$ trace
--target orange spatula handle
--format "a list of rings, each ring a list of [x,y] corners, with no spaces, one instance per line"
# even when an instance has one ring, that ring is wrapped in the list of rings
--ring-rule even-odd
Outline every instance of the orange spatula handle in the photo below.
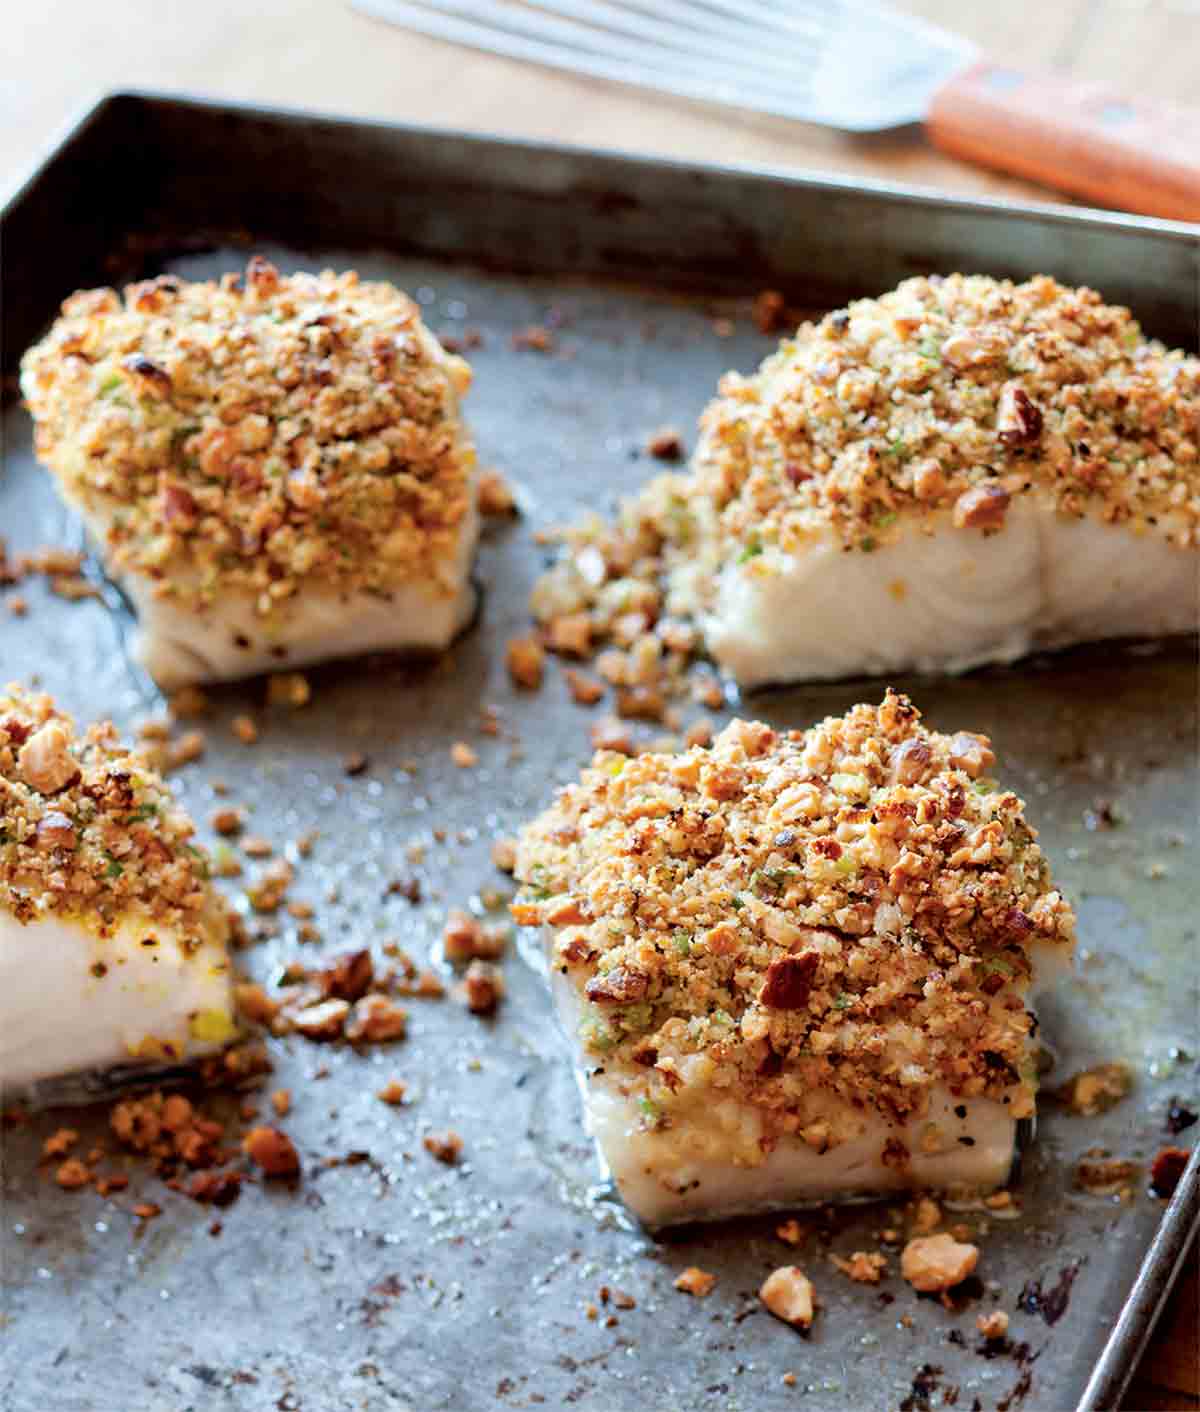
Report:
[[[1105,85],[1076,83],[1043,73],[1022,73],[983,61],[953,79],[935,95],[927,127],[933,142],[944,151],[976,163],[1016,174],[1105,206],[1186,221],[1200,221],[1200,110],[1124,97]]]

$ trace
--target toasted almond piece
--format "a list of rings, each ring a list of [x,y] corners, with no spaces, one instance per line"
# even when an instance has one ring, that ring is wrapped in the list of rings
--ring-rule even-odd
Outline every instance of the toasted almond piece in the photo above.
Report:
[[[961,1243],[947,1232],[934,1235],[920,1236],[910,1240],[903,1250],[901,1258],[901,1271],[904,1279],[920,1292],[938,1292],[952,1288],[973,1273],[978,1263],[980,1251],[974,1244]]]
[[[249,1158],[270,1178],[282,1178],[296,1175],[300,1169],[299,1156],[290,1138],[280,1130],[270,1126],[259,1126],[249,1131],[243,1142],[243,1149]]]
[[[694,1266],[689,1266],[678,1275],[673,1283],[675,1288],[698,1298],[705,1298],[711,1293],[717,1282],[717,1276]]]
[[[760,1298],[768,1310],[778,1318],[798,1328],[807,1329],[812,1325],[815,1313],[815,1296],[813,1284],[798,1266],[781,1266],[769,1275],[760,1288]]]

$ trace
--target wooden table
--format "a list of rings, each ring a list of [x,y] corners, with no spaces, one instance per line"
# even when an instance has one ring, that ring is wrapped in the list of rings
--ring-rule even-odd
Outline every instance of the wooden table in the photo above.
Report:
[[[1047,197],[1044,191],[943,158],[912,136],[851,139],[808,127],[696,107],[458,49],[370,22],[335,0],[204,0],[41,0],[7,7],[3,34],[11,72],[0,96],[0,191],[8,191],[74,114],[99,93],[119,87],[153,87],[269,103],[718,161],[767,163],[887,177],[967,193]],[[1162,97],[1200,102],[1200,3],[1196,0],[1021,0],[973,5],[951,0],[908,0],[907,8],[970,35],[994,58],[1018,65],[1047,65],[1080,77],[1110,80],[1134,92],[1144,88]],[[1127,1409],[1200,1409],[1198,1273],[1194,1257],[1126,1403]]]

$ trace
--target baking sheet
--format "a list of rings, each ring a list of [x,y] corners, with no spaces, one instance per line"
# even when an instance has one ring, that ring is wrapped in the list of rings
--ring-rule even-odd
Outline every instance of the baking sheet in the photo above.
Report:
[[[411,1002],[408,1040],[367,1054],[295,1040],[275,1042],[273,1087],[291,1087],[296,1103],[284,1125],[300,1147],[306,1174],[298,1191],[248,1189],[210,1236],[211,1211],[169,1193],[136,1167],[127,1194],[61,1193],[38,1165],[41,1141],[68,1117],[50,1113],[4,1135],[0,1404],[11,1408],[462,1409],[530,1406],[677,1409],[1074,1406],[1162,1214],[1140,1182],[1130,1205],[1074,1189],[1073,1164],[1091,1146],[1147,1162],[1162,1143],[1169,1098],[1196,1099],[1196,651],[1187,641],[1147,648],[1087,648],[949,682],[901,680],[936,728],[987,731],[1080,914],[1080,975],[1042,1008],[1043,1033],[1057,1057],[1049,1083],[1101,1059],[1128,1058],[1139,1078],[1136,1093],[1105,1117],[1081,1121],[1046,1105],[1021,1181],[1022,1219],[993,1225],[983,1245],[979,1299],[957,1313],[914,1295],[894,1271],[879,1291],[849,1283],[825,1256],[870,1247],[889,1219],[886,1205],[832,1213],[798,1256],[773,1237],[770,1217],[646,1239],[599,1190],[566,1053],[540,982],[513,952],[504,964],[509,993],[496,1022],[479,1021],[451,1002]],[[322,835],[290,894],[316,903],[323,947],[299,946],[292,922],[242,955],[249,973],[270,980],[285,962],[395,938],[420,962],[432,956],[444,913],[503,881],[487,860],[492,838],[515,830],[586,757],[589,713],[571,704],[556,670],[536,697],[514,691],[504,669],[504,641],[527,626],[527,591],[546,559],[531,530],[611,503],[658,467],[637,452],[647,434],[668,420],[688,430],[723,369],[752,367],[767,348],[742,301],[562,277],[537,279],[403,255],[322,248],[268,250],[282,265],[347,264],[416,292],[434,329],[483,331],[468,408],[485,464],[499,465],[522,489],[524,519],[489,529],[478,566],[485,592],[481,620],[441,663],[356,662],[311,673],[315,699],[302,712],[261,711],[262,683],[216,690],[205,758],[174,777],[184,800],[202,822],[214,808],[213,779],[251,809],[250,830],[282,844],[315,827]],[[109,713],[125,728],[162,706],[126,661],[121,617],[100,602],[65,603],[32,584],[28,618],[0,617],[0,678],[35,679],[83,718]],[[24,413],[5,413],[0,528],[14,550],[71,541],[76,532],[32,461]],[[755,1299],[764,1274],[796,1257],[816,1282],[823,1309],[807,1340],[770,1318]],[[741,710],[797,727],[883,691],[876,681],[755,695]],[[975,1314],[1005,1308],[1023,1359],[976,1353]],[[465,1136],[464,1164],[446,1170],[421,1149],[421,1134],[451,1125]],[[164,260],[189,277],[239,266],[241,247]],[[720,1276],[715,1294],[700,1302],[672,1289],[674,1275],[693,1263]],[[513,352],[511,333],[550,322],[556,353]],[[588,1319],[602,1284],[632,1293],[637,1309]],[[249,749],[232,738],[227,722],[247,709],[262,719],[262,741]],[[393,1075],[409,1083],[413,1106],[391,1110],[373,1095]],[[1056,1322],[1038,1311],[1037,1283],[1070,1294]],[[129,1210],[137,1199],[162,1200],[164,1212],[139,1234]],[[480,751],[477,769],[457,770],[448,753],[457,739]],[[482,704],[500,708],[504,738],[479,734]],[[422,905],[387,892],[389,881],[420,879]],[[342,762],[356,750],[370,758],[366,774],[349,779]],[[88,1142],[104,1114],[69,1114]],[[716,337],[715,316],[734,319],[735,337]],[[365,1152],[352,1166],[321,1163]]]

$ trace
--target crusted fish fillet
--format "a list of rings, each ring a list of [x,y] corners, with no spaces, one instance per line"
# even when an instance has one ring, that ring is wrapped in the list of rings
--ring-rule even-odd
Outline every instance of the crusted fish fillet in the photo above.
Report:
[[[98,725],[79,735],[48,697],[0,690],[0,1085],[10,1097],[46,1081],[179,1064],[222,1047],[235,1036],[228,916],[210,883],[204,854],[191,845],[192,825],[143,756],[121,748],[111,725]]]
[[[1034,1116],[1036,1083],[1029,995],[1069,967],[1074,941],[1074,914],[1056,890],[1021,801],[991,778],[994,755],[984,736],[929,732],[908,700],[889,691],[880,707],[861,706],[803,732],[781,735],[761,724],[735,720],[708,749],[630,759],[605,751],[522,835],[516,868],[524,889],[513,910],[519,922],[543,927],[556,1001],[575,1042],[587,1124],[626,1204],[649,1226],[803,1203],[850,1200],[898,1189],[992,1190],[1010,1177],[1019,1126]]]
[[[799,330],[749,378],[729,373],[705,415],[687,486],[689,542],[669,549],[673,604],[701,617],[711,654],[744,684],[908,669],[954,672],[1047,647],[1100,638],[1192,632],[1200,620],[1200,362],[1145,339],[1127,310],[1104,305],[1093,291],[1068,289],[1043,276],[1022,284],[957,276],[911,280],[878,299],[862,300]]]
[[[23,360],[22,391],[35,420],[37,449],[65,499],[80,511],[112,574],[139,613],[138,655],[165,688],[378,650],[446,647],[475,609],[470,573],[477,534],[475,451],[458,406],[471,381],[468,364],[443,350],[409,299],[389,285],[360,283],[354,274],[284,275],[255,258],[242,279],[192,284],[166,276],[116,292],[98,289],[71,296],[51,331]]]

